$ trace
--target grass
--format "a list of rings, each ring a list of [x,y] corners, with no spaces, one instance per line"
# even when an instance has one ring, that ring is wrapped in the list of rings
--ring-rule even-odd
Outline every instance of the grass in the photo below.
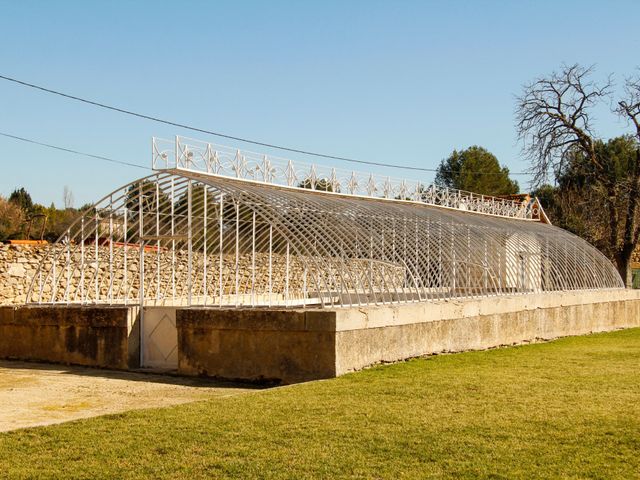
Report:
[[[146,410],[0,434],[0,474],[12,478],[387,478],[640,478],[640,328],[610,333],[563,339],[550,343],[434,357],[379,367],[335,379],[193,403],[170,408]]]
[[[63,411],[72,412],[76,412],[84,410],[96,406],[92,403],[87,401],[78,401],[76,402],[69,402],[62,404],[45,405],[40,407],[43,411],[52,412],[59,412]]]

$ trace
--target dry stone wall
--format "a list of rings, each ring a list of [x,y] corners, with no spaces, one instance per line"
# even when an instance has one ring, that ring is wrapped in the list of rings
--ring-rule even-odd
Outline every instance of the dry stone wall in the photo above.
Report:
[[[138,300],[140,284],[139,252],[136,247],[114,248],[100,246],[86,245],[81,257],[76,244],[68,248],[64,245],[46,246],[0,245],[0,305],[13,305],[38,300],[40,292],[42,302],[94,302],[123,303],[124,299],[134,302]],[[268,253],[256,253],[254,279],[252,253],[243,253],[236,259],[234,254],[225,254],[223,258],[222,279],[223,295],[249,295],[253,291],[259,295],[266,295],[270,290],[276,298],[287,293],[290,298],[301,298],[304,290],[324,292],[347,290],[366,290],[376,284],[403,285],[405,269],[396,265],[360,259],[302,258],[291,254],[288,266],[284,255],[273,253],[270,262]],[[145,298],[165,299],[174,298],[186,298],[188,285],[194,298],[204,295],[205,258],[201,252],[194,252],[192,259],[192,277],[190,283],[187,251],[145,251]],[[219,293],[220,279],[220,255],[209,255],[207,259],[206,277],[207,295],[213,297]],[[27,298],[31,282],[35,276],[35,296]],[[38,275],[38,268],[44,259],[44,275]],[[60,252],[56,260],[51,252]],[[342,275],[336,275],[338,269],[342,270]],[[239,276],[236,283],[236,269]],[[56,276],[50,275],[55,270]]]
[[[40,262],[45,255],[47,250],[47,246],[24,246],[0,244],[0,305],[20,304],[25,303],[31,280],[37,269]]]

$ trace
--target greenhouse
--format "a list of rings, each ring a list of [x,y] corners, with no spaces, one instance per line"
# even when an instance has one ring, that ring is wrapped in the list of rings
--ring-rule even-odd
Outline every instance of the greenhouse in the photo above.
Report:
[[[179,138],[171,142],[153,140],[153,174],[135,181],[111,193],[82,214],[48,252],[34,278],[29,295],[30,303],[284,308],[363,306],[549,292],[624,287],[621,279],[611,262],[587,242],[544,221],[544,214],[535,199],[510,199],[489,197],[371,175],[314,166]]]

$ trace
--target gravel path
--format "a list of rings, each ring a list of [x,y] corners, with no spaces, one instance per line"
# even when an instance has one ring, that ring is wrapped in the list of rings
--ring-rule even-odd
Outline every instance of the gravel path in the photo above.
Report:
[[[251,390],[245,385],[241,386],[205,380],[144,373],[122,372],[89,368],[9,361],[0,361],[0,432],[21,428],[45,425],[136,409],[162,407],[217,397],[241,394]]]

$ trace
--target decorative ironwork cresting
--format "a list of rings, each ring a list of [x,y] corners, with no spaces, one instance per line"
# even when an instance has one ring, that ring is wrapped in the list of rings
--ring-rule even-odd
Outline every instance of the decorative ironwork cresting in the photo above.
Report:
[[[319,168],[302,175],[292,166],[281,175],[268,158],[263,160],[268,168],[260,169],[241,153],[230,167],[211,146],[205,169],[194,168],[192,149],[177,141],[179,158],[189,159],[184,166],[164,165],[167,169],[125,185],[103,198],[79,217],[42,260],[31,287],[28,301],[38,303],[86,303],[239,307],[340,307],[391,304],[468,297],[624,287],[621,279],[611,262],[587,242],[555,226],[507,215],[470,213],[459,207],[437,208],[424,202],[384,200],[353,188],[354,195],[343,195],[342,189],[349,188],[339,175],[325,177]],[[295,187],[309,179],[311,183],[327,179],[336,194]],[[222,177],[222,170],[235,167],[238,178]],[[390,182],[387,197],[403,197]],[[165,158],[154,141],[154,161]],[[254,169],[255,181],[247,181],[247,172]]]
[[[152,165],[154,170],[182,171],[208,174],[295,188],[304,188],[346,195],[414,201],[442,207],[518,219],[539,220],[540,214],[537,202],[533,200],[525,202],[428,185],[422,182],[397,179],[392,177],[305,163],[284,158],[271,156],[176,136],[174,141],[152,138]]]

